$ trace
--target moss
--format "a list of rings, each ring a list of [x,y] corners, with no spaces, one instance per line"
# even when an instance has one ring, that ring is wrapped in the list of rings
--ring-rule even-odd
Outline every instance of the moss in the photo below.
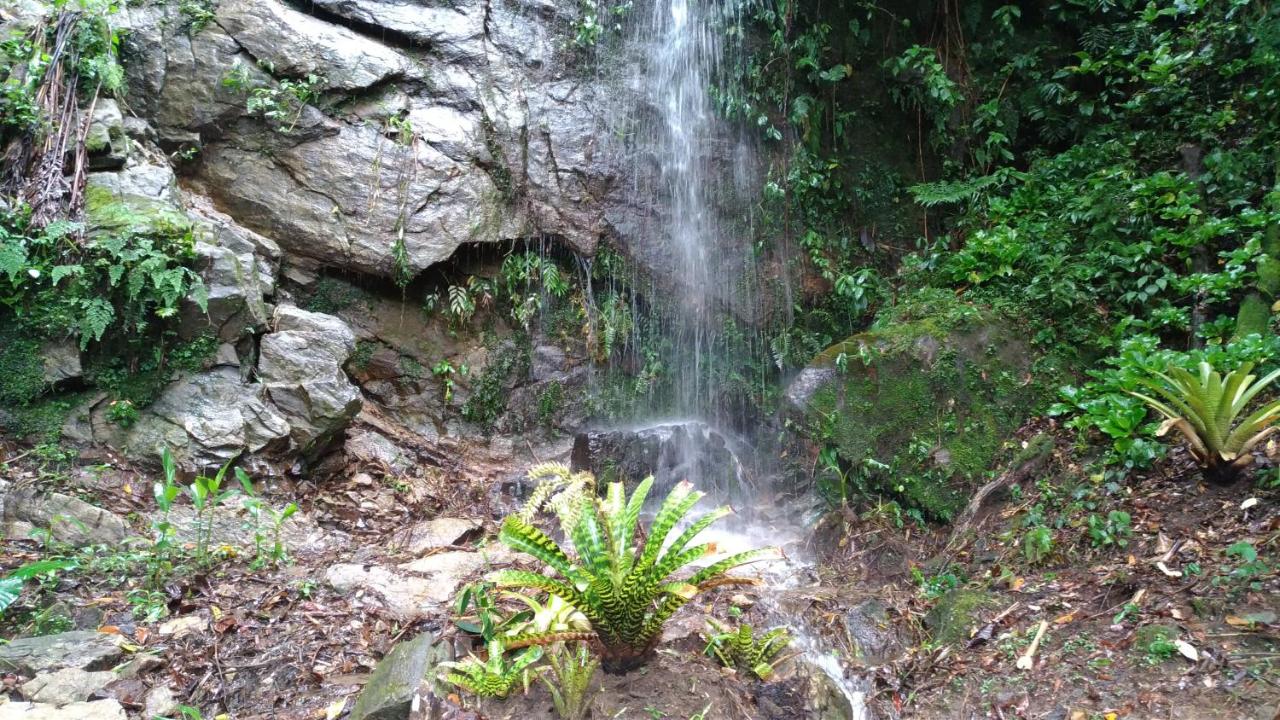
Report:
[[[321,278],[307,300],[306,309],[310,311],[328,314],[336,314],[353,306],[360,305],[366,307],[370,307],[370,301],[366,293],[356,286],[334,278]]]
[[[117,234],[145,235],[154,237],[191,239],[194,225],[190,219],[173,205],[148,198],[132,195],[117,195],[108,188],[90,185],[85,190],[85,212],[90,235]]]
[[[964,505],[968,492],[982,480],[1013,433],[1031,413],[1043,390],[1025,380],[1034,354],[1013,323],[991,309],[963,305],[946,292],[942,298],[894,309],[875,329],[850,338],[818,355],[813,365],[844,365],[846,371],[837,383],[816,393],[811,401],[813,430],[820,442],[834,446],[845,463],[861,471],[866,489],[887,494],[938,519],[948,519]]]
[[[1241,338],[1251,334],[1266,334],[1269,328],[1271,316],[1270,304],[1256,293],[1252,293],[1243,300],[1238,312],[1235,333],[1235,338]]]
[[[70,414],[83,398],[83,394],[68,394],[54,397],[38,399],[26,405],[14,408],[5,413],[0,413],[0,425],[6,431],[16,437],[27,439],[37,444],[56,443],[61,437],[61,430]]]
[[[925,617],[925,623],[932,635],[934,642],[939,645],[947,645],[967,640],[970,630],[977,626],[982,612],[995,606],[994,600],[989,593],[979,590],[955,588],[942,595]]]
[[[0,406],[14,406],[25,405],[41,394],[46,388],[39,343],[31,339],[18,337],[10,333],[0,333]]]
[[[1178,638],[1179,632],[1177,626],[1156,624],[1143,626],[1137,629],[1135,633],[1134,646],[1139,652],[1146,653],[1152,644],[1158,642],[1164,642],[1171,643]]]

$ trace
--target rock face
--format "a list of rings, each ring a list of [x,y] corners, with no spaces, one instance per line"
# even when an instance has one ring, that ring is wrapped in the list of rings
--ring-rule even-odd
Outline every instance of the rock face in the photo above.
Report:
[[[93,693],[102,689],[116,679],[115,674],[109,671],[99,671],[93,672],[72,668],[66,668],[54,672],[41,675],[22,685],[23,697],[38,703],[48,703],[60,706],[72,703],[87,701]]]
[[[982,474],[991,467],[997,453],[1029,415],[1039,392],[1029,375],[1034,353],[1016,323],[989,309],[966,306],[951,298],[939,298],[926,317],[889,318],[881,327],[849,338],[821,353],[788,389],[792,412],[813,437],[828,438],[848,467],[861,468],[887,493],[936,518],[948,519],[961,509]],[[892,472],[880,473],[876,467],[892,467]]]
[[[329,0],[309,5],[310,15],[277,0],[219,2],[214,22],[190,36],[181,29],[176,7],[129,8],[124,19],[131,104],[152,123],[163,147],[201,147],[192,184],[242,224],[278,241],[287,254],[312,258],[326,265],[390,277],[405,270],[413,274],[451,256],[458,245],[552,234],[588,254],[613,225],[606,216],[635,216],[617,158],[599,148],[596,136],[605,137],[606,88],[571,76],[561,38],[576,10],[540,0],[466,1],[426,5],[395,0]],[[283,122],[267,122],[247,112],[248,94],[273,88],[286,110]],[[310,82],[313,90],[326,93],[326,113],[301,105],[280,87],[283,80]]]
[[[446,644],[437,642],[432,634],[424,634],[412,640],[400,643],[381,660],[360,695],[350,715],[350,720],[401,720],[408,717],[414,697],[424,684],[430,684],[430,677],[439,663],[453,659]]]
[[[114,699],[86,702],[78,702],[62,706],[42,703],[14,702],[0,705],[0,720],[126,720],[127,716],[123,707]]]

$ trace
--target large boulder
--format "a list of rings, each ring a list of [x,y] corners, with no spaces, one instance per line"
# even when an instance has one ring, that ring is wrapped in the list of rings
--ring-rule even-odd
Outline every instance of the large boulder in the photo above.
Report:
[[[790,409],[814,441],[834,448],[847,468],[884,492],[936,519],[949,519],[963,507],[968,495],[1031,412],[1042,391],[1029,372],[1035,357],[1024,328],[996,309],[965,305],[945,293],[887,314],[871,330],[853,336],[818,355],[787,392]]]
[[[359,411],[362,403],[360,392],[342,368],[356,348],[355,337],[349,326],[334,316],[310,312],[291,306],[279,306],[274,317],[275,331],[264,336],[260,342],[258,372],[272,401],[290,420],[290,436],[294,449],[308,451],[345,427]]]
[[[15,486],[0,479],[0,537],[26,540],[35,529],[48,530],[55,540],[77,546],[96,545],[119,545],[129,536],[128,524],[119,516],[74,497],[55,492],[41,492],[30,486]]]

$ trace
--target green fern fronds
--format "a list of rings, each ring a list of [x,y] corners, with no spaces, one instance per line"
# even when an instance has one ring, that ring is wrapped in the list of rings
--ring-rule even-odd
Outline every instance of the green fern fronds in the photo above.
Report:
[[[704,652],[717,658],[724,666],[754,673],[761,681],[767,681],[772,677],[775,667],[787,658],[778,658],[790,644],[792,637],[785,628],[776,628],[757,638],[751,626],[744,623],[735,630],[709,618],[708,623],[712,633],[707,638],[708,644]]]
[[[1214,370],[1208,362],[1200,362],[1197,375],[1183,368],[1173,367],[1166,373],[1154,373],[1155,377],[1141,379],[1141,384],[1152,391],[1151,395],[1135,392],[1130,393],[1166,417],[1156,435],[1162,436],[1175,429],[1187,440],[1191,452],[1211,480],[1230,481],[1253,462],[1251,450],[1280,428],[1280,398],[1265,403],[1243,419],[1238,420],[1258,395],[1280,376],[1280,368],[1259,380],[1251,372],[1255,364],[1247,362],[1224,376]]]
[[[677,571],[715,552],[712,544],[691,544],[694,538],[714,522],[732,513],[728,507],[718,508],[694,521],[668,544],[669,535],[704,495],[685,481],[672,489],[655,517],[647,537],[637,538],[641,510],[654,481],[652,477],[644,479],[628,499],[622,483],[611,483],[603,503],[585,499],[570,537],[577,558],[572,558],[555,541],[517,515],[507,517],[499,538],[512,549],[532,555],[560,577],[553,577],[528,571],[506,570],[492,577],[497,586],[528,588],[544,591],[562,599],[586,617],[601,649],[603,665],[609,672],[625,672],[642,664],[659,640],[664,623],[698,593],[716,586],[754,581],[727,576],[727,571],[745,564],[782,555],[775,547],[735,554],[702,568],[681,579],[672,577]]]
[[[938,181],[913,185],[909,189],[917,203],[925,207],[932,207],[945,204],[952,204],[968,200],[1004,179],[1001,174],[997,173],[958,181]]]

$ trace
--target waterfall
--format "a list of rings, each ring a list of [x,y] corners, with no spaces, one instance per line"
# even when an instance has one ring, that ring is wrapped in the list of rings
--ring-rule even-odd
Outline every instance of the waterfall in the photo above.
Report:
[[[652,208],[643,241],[663,249],[647,258],[657,271],[650,294],[663,299],[661,336],[667,347],[667,371],[674,374],[674,397],[660,419],[579,439],[585,465],[595,453],[624,468],[631,460],[657,476],[659,486],[686,479],[710,494],[712,502],[736,504],[740,521],[725,528],[723,547],[784,543],[804,536],[798,512],[779,500],[779,488],[752,475],[763,472],[749,445],[730,430],[717,382],[718,363],[748,364],[749,358],[732,357],[721,329],[726,316],[754,316],[759,304],[752,232],[742,229],[741,217],[726,217],[734,190],[757,194],[762,180],[750,173],[751,146],[718,114],[711,88],[720,78],[730,33],[742,36],[742,14],[751,0],[652,0],[642,16],[631,20],[629,80],[637,106],[618,109],[636,167],[638,205]],[[861,686],[797,618],[790,617],[765,598],[772,621],[790,626],[810,668],[828,676],[847,702],[850,720],[864,719]],[[799,542],[791,542],[792,559],[761,570],[771,586],[781,588],[811,575],[811,562],[800,557]],[[612,440],[618,434],[631,434],[629,450]]]

